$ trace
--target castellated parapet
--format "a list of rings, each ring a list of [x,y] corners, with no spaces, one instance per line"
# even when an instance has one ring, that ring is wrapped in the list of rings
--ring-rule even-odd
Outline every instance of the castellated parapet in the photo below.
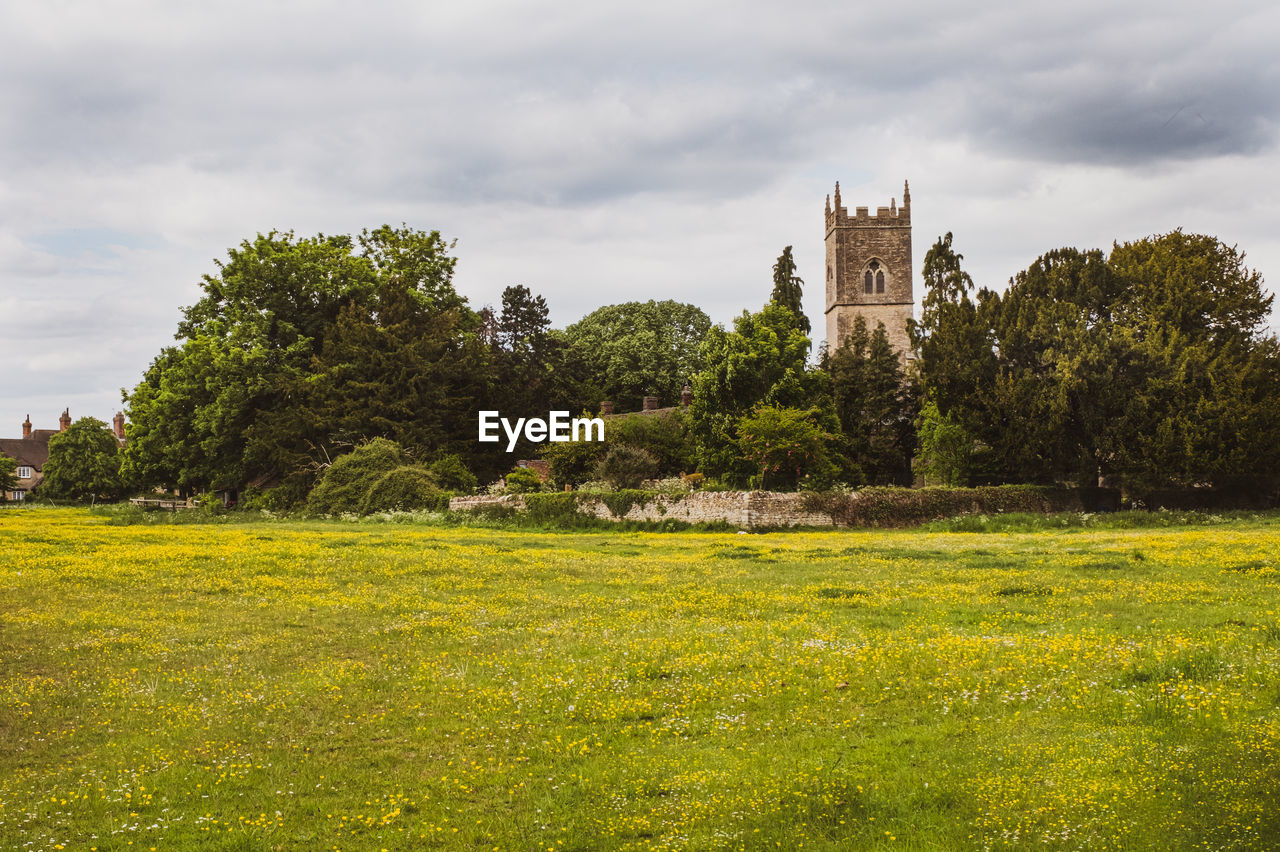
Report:
[[[913,290],[909,185],[904,182],[903,202],[900,208],[893,198],[889,205],[877,207],[875,216],[871,215],[868,207],[856,207],[852,216],[842,204],[839,183],[835,186],[834,201],[828,195],[825,214],[826,274],[826,339],[832,352],[841,345],[853,327],[856,317],[862,316],[871,332],[880,323],[884,324],[890,344],[905,360],[911,352],[907,329],[914,302]]]

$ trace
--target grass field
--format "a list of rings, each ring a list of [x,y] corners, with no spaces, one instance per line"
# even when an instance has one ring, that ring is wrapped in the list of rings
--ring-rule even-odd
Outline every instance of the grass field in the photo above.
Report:
[[[541,533],[458,527],[281,522],[224,525],[112,526],[84,510],[0,510],[0,847],[7,849],[409,850],[786,849],[1280,849],[1280,523],[1275,518],[1160,529],[1069,529],[1019,533],[815,532],[765,534]]]

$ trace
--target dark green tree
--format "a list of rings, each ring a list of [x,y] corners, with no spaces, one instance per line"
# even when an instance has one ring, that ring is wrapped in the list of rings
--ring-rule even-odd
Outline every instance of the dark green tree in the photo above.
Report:
[[[52,436],[49,441],[49,455],[43,469],[45,475],[39,489],[44,495],[55,498],[78,500],[116,500],[126,491],[125,481],[121,478],[119,445],[115,436],[104,422],[93,418],[85,417],[77,420],[64,431]]]
[[[830,377],[835,406],[845,441],[845,451],[859,482],[874,485],[910,485],[912,481],[911,461],[915,447],[915,420],[919,405],[915,387],[905,376],[899,356],[891,349],[883,324],[870,333],[862,317],[858,317],[841,347],[826,357],[825,368]]]
[[[802,295],[803,280],[796,275],[796,266],[792,253],[792,246],[786,246],[773,267],[773,288],[770,299],[770,303],[786,308],[792,312],[798,323],[798,327],[807,335],[811,330],[810,322],[803,310]]]

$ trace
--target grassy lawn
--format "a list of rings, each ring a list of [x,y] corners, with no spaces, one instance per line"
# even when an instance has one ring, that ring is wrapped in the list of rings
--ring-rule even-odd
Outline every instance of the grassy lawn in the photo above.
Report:
[[[1012,533],[812,532],[767,534],[549,533],[385,524],[270,522],[226,525],[112,526],[84,510],[0,510],[0,849],[500,849],[1280,849],[1280,523],[1275,518],[1158,529],[1075,529]]]

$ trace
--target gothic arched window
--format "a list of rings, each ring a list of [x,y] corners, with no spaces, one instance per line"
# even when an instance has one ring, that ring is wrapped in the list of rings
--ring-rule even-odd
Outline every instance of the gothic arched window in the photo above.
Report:
[[[873,259],[868,263],[863,276],[864,295],[882,294],[886,292],[888,276],[885,268],[879,260]]]

